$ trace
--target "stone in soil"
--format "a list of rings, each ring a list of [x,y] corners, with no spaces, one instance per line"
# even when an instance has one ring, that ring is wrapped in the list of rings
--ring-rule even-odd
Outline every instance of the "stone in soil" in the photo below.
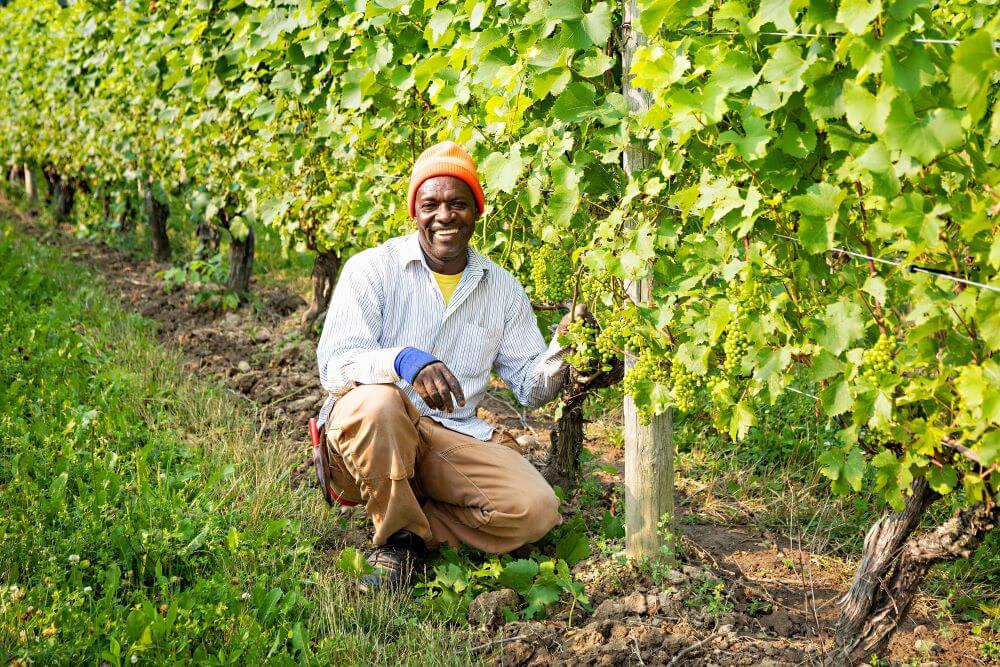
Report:
[[[489,627],[497,627],[505,622],[504,609],[515,610],[519,603],[519,595],[512,589],[502,589],[495,591],[486,591],[473,600],[469,607],[468,614],[468,619],[471,624]]]

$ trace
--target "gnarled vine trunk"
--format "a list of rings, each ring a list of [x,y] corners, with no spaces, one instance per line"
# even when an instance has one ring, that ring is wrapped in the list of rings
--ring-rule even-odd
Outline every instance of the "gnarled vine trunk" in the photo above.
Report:
[[[247,226],[247,235],[242,239],[238,239],[235,235],[231,235],[229,260],[230,264],[230,270],[226,286],[242,298],[248,295],[252,272],[254,253],[254,236],[252,227]]]
[[[867,662],[873,654],[881,656],[886,652],[890,638],[907,614],[920,585],[933,565],[938,562],[970,556],[986,534],[1000,519],[1000,507],[993,503],[981,504],[958,512],[949,520],[929,532],[917,537],[911,537],[927,507],[939,496],[928,487],[926,480],[918,479],[911,486],[911,494],[903,510],[883,517],[873,525],[866,536],[861,560],[850,588],[840,599],[841,612],[836,634],[837,650],[826,662],[830,665],[853,665]]]
[[[200,259],[204,259],[215,255],[218,253],[221,241],[221,234],[218,227],[205,220],[201,220],[197,223],[196,230],[196,235],[198,239],[198,246],[195,252],[195,256]]]
[[[160,201],[155,194],[152,182],[146,182],[144,192],[147,208],[150,239],[154,259],[158,261],[170,261],[171,251],[167,229],[167,220],[169,216],[169,208],[168,204]]]
[[[566,491],[576,486],[580,471],[580,456],[583,450],[584,434],[583,430],[584,424],[583,405],[588,395],[595,390],[619,382],[623,375],[623,364],[619,360],[609,371],[597,373],[591,376],[582,376],[572,367],[562,393],[562,410],[556,429],[551,432],[551,444],[542,474],[551,485],[557,485]]]
[[[76,189],[76,185],[72,180],[57,176],[56,196],[53,205],[57,219],[61,221],[68,221],[72,213],[75,200]]]
[[[302,316],[301,327],[303,335],[310,335],[316,322],[328,307],[334,288],[341,264],[341,258],[338,252],[327,251],[317,253],[314,261],[311,280],[312,284],[312,300],[307,310]]]
[[[556,428],[550,434],[551,444],[543,475],[550,485],[559,486],[565,490],[575,487],[580,470],[580,457],[583,448],[584,436],[583,428],[584,424],[583,407],[585,396],[580,395],[569,401],[564,401],[561,414]]]

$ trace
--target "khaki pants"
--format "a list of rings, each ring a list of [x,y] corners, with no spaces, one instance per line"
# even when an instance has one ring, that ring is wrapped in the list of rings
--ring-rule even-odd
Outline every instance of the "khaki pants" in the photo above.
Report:
[[[557,496],[537,470],[517,452],[512,438],[495,433],[493,440],[484,442],[449,429],[427,417],[423,417],[396,385],[359,385],[337,400],[326,428],[332,482],[342,497],[362,501],[375,526],[374,543],[381,546],[395,531],[408,530],[424,539],[432,549],[444,543],[454,546],[464,544],[486,552],[503,553],[539,539],[560,521]]]

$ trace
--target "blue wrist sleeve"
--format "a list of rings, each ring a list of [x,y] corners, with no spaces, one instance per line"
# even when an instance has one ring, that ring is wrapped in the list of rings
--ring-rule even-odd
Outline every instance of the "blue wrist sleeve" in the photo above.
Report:
[[[397,374],[411,384],[422,368],[432,362],[439,361],[438,358],[420,349],[412,347],[406,347],[400,351],[394,361],[394,368]]]

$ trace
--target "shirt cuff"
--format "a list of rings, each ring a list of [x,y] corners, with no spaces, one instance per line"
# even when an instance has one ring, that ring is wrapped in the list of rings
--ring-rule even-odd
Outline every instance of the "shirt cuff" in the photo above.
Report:
[[[422,350],[414,347],[405,347],[399,352],[394,361],[394,368],[397,374],[411,384],[415,378],[424,367],[431,363],[438,361],[437,357]]]

